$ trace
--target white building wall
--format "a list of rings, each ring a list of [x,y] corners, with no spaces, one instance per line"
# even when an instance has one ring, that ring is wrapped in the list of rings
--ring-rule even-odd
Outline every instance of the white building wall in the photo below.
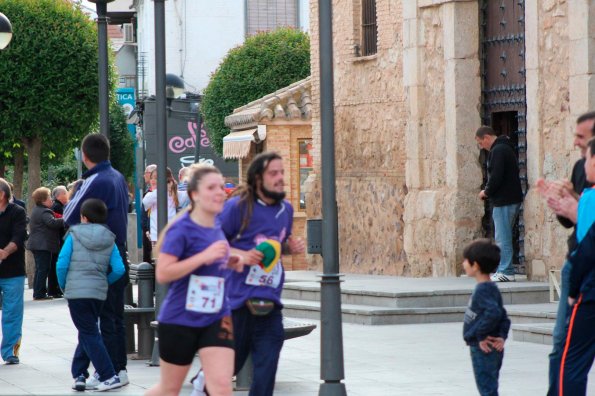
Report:
[[[230,49],[243,43],[245,36],[245,0],[170,0],[165,2],[166,24],[166,71],[181,76],[185,80],[187,91],[201,93],[208,84],[210,76]],[[152,0],[136,0],[135,4],[137,12],[138,24],[137,34],[139,58],[144,54],[146,58],[144,87],[150,95],[155,93],[155,73],[154,69],[155,59],[154,34],[154,4]],[[309,23],[309,0],[299,0],[299,22],[301,30],[308,31]],[[143,83],[139,72],[139,89],[143,89]]]

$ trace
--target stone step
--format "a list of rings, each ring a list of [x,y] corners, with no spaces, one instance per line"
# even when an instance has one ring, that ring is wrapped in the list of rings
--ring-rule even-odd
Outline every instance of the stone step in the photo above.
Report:
[[[514,341],[528,342],[547,345],[552,345],[552,336],[554,325],[553,323],[533,323],[529,324],[512,324],[512,337]]]
[[[347,284],[341,286],[341,295],[343,304],[393,308],[422,308],[455,307],[466,306],[473,289],[474,283],[455,284],[456,288],[439,288],[429,282],[421,285],[415,291],[410,287],[400,292],[396,286],[394,291],[368,289],[362,287],[352,288]],[[530,304],[545,303],[549,301],[549,288],[547,284],[532,282],[512,282],[498,284],[505,304]],[[284,285],[282,297],[289,300],[312,301],[320,301],[320,284],[315,282],[289,282]],[[414,280],[419,283],[418,279]]]
[[[507,305],[506,308],[512,323],[517,324],[540,323],[554,323],[556,319],[557,308],[558,304],[556,303],[546,303],[542,304],[521,304]]]
[[[465,309],[467,309],[463,306],[457,307],[428,307],[406,308],[396,308],[362,305],[346,304],[342,304],[342,322],[366,325],[414,324],[432,323],[462,322]],[[320,303],[316,301],[298,300],[287,299],[285,297],[282,301],[284,305],[283,313],[288,317],[315,320],[320,320]]]

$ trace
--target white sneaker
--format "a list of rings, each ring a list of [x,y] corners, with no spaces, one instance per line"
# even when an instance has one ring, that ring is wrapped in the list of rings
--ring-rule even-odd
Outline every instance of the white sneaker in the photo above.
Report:
[[[491,276],[491,280],[494,282],[511,282],[515,281],[515,275],[508,275],[501,273],[495,272],[497,273],[492,274]]]
[[[96,371],[94,374],[87,379],[86,384],[86,390],[95,390],[100,383],[101,382],[99,379],[99,375]]]
[[[129,384],[129,378],[127,372],[127,370],[120,370],[118,374],[118,376],[120,380],[121,386],[124,386]]]
[[[96,391],[100,392],[118,388],[120,388],[122,385],[117,375],[114,375],[113,377],[105,381],[101,382],[97,385]]]
[[[206,396],[207,394],[205,391],[205,380],[204,373],[201,369],[195,378],[191,381],[193,386],[193,390],[190,396]]]

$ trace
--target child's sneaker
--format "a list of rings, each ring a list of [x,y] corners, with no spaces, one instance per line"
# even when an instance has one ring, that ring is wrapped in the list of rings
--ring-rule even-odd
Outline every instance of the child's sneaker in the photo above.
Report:
[[[84,375],[79,375],[75,380],[74,385],[73,383],[72,389],[76,390],[77,391],[85,391],[86,389],[86,379]]]
[[[127,372],[127,370],[120,370],[117,374],[120,380],[121,386],[124,386],[129,384],[129,378]]]
[[[96,391],[100,392],[118,388],[120,388],[122,385],[117,375],[114,375],[113,377],[105,381],[101,382],[97,385]]]
[[[99,379],[99,374],[96,372],[87,380],[86,385],[86,389],[89,390],[96,390],[101,381]]]

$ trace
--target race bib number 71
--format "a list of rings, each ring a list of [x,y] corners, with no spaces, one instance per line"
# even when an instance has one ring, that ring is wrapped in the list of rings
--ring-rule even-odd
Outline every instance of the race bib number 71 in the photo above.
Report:
[[[224,297],[224,287],[225,285],[224,278],[211,276],[201,276],[191,275],[190,277],[186,301],[186,309],[190,311],[202,313],[218,313],[222,308]]]

